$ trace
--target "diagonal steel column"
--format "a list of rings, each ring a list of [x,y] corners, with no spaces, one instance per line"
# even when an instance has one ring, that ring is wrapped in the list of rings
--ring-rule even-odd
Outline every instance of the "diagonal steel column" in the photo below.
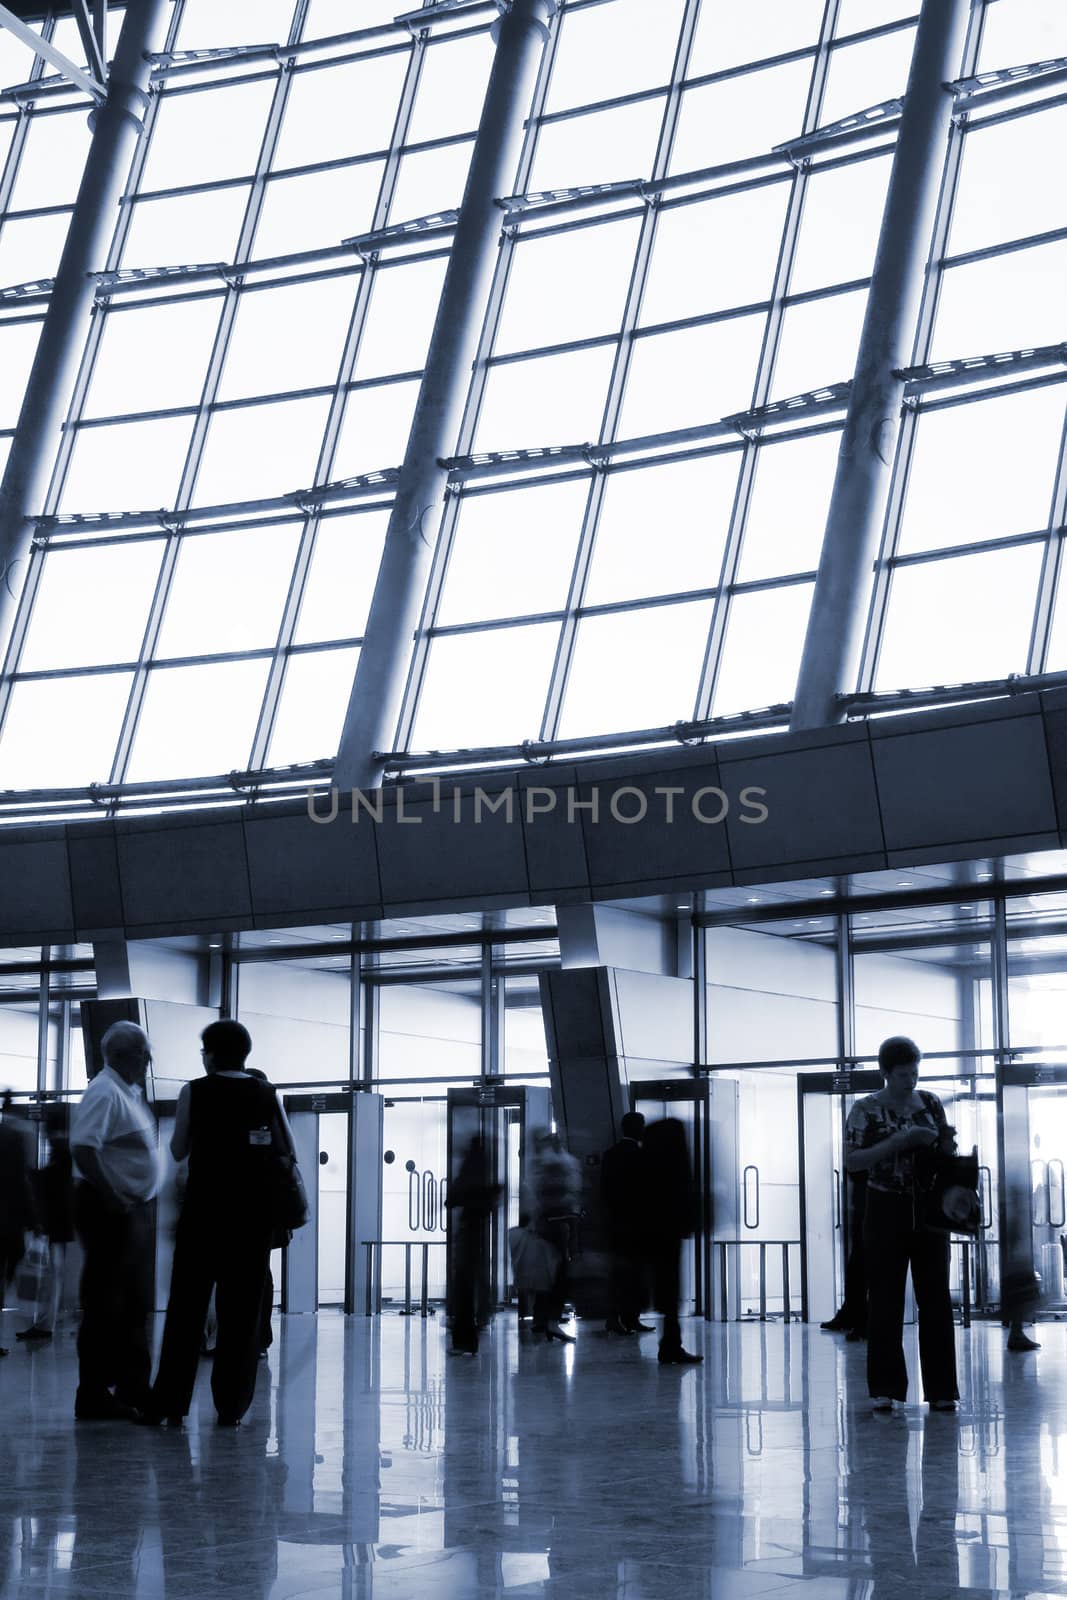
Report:
[[[127,7],[109,77],[106,99],[90,113],[92,138],[0,490],[0,651],[9,631],[22,566],[30,552],[34,517],[42,508],[52,459],[71,394],[83,339],[93,307],[96,285],[90,274],[103,266],[121,192],[134,148],[142,130],[151,67],[144,54],[154,46],[170,12],[169,0],[132,0]]]
[[[526,114],[557,0],[498,0],[503,14],[494,28],[496,49],[453,244],[352,689],[333,779],[338,788],[372,788],[381,777],[373,752],[391,748],[448,475],[438,462],[452,449],[475,355],[503,222],[497,199],[507,194],[518,160]]]
[[[894,371],[908,365],[954,102],[950,87],[960,60],[971,0],[923,0],[891,176],[796,691],[791,727],[794,731],[828,725],[845,718],[838,696],[855,689],[873,567],[884,517],[905,385]]]

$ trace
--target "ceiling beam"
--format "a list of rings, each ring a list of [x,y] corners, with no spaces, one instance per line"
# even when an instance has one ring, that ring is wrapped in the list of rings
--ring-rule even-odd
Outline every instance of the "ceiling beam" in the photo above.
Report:
[[[97,103],[102,103],[106,97],[106,89],[100,80],[91,76],[73,63],[67,56],[25,23],[6,6],[0,3],[0,27],[5,27],[38,55],[42,57],[74,85],[84,91]]]

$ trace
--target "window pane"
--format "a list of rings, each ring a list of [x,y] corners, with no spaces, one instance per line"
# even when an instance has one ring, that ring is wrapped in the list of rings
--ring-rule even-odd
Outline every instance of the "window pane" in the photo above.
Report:
[[[1048,151],[1062,149],[1067,145],[1067,106],[1060,106],[967,133],[949,243],[949,253],[956,254],[992,243],[1026,237],[1067,225],[1067,185],[1049,182]]]
[[[1013,0],[1010,5],[991,5],[986,7],[979,60],[979,70],[984,71],[1067,56],[1067,11],[1060,0]]]
[[[157,658],[265,648],[274,644],[291,577],[299,535],[299,524],[182,537],[157,650]]]
[[[826,385],[849,380],[853,375],[867,297],[866,291],[858,291],[787,307],[784,315],[772,382],[772,398],[782,399]]]
[[[822,0],[748,0],[744,6],[702,6],[689,69],[690,77],[715,72],[815,44],[819,37],[823,8]]]
[[[789,186],[783,182],[702,203],[669,208],[659,214],[649,276],[640,314],[642,326],[768,300],[770,295],[777,263]]]
[[[113,662],[134,661],[138,657],[161,560],[162,540],[68,550],[53,550],[47,554],[33,610],[28,637],[18,666],[21,671],[102,665]]]
[[[128,672],[15,683],[0,744],[0,789],[18,789],[79,786],[108,780],[133,675]],[[42,738],[41,729],[53,729],[53,737]]]
[[[1067,277],[1067,241],[1040,248],[1016,251],[1009,254],[945,269],[941,285],[930,361],[1004,351],[1057,342],[1063,325],[1064,287]]]
[[[986,680],[1025,670],[1041,552],[1037,546],[986,552],[899,569],[894,573],[875,686],[878,690]]]
[[[436,638],[431,642],[427,672],[411,742],[412,749],[444,749],[520,742],[540,734],[550,672],[559,634],[559,623],[547,623]]]
[[[0,287],[8,287],[54,276],[63,250],[70,218],[68,213],[57,215],[5,221],[0,229]]]
[[[294,74],[273,166],[275,170],[383,150],[389,147],[411,46],[399,53],[346,62],[326,68],[300,71]]]
[[[216,774],[247,769],[268,667],[266,659],[151,670],[127,776],[130,782]]]
[[[719,420],[722,416],[747,410],[751,403],[755,372],[766,320],[761,314],[636,340],[634,348],[618,436],[628,438]]]
[[[337,752],[359,653],[358,649],[342,649],[292,656],[288,663],[276,720],[269,747],[268,765],[279,766],[334,757]]]
[[[183,406],[195,406],[200,399],[223,302],[221,295],[170,304],[151,304],[107,311],[103,335],[85,406],[85,416],[95,417]]]
[[[274,87],[273,79],[183,93],[165,92],[154,128],[141,187],[145,191],[251,174],[255,169]]]
[[[402,157],[396,186],[388,214],[390,224],[436,214],[446,210],[458,210],[462,200],[473,147],[472,141],[446,147],[416,152]]]
[[[1067,666],[1067,601],[1065,597],[1064,569],[1061,567],[1059,583],[1049,644],[1048,657],[1044,670],[1051,672],[1063,671]]]
[[[473,131],[477,128],[495,48],[487,29],[470,37],[432,41],[426,49],[411,121],[405,142],[410,144]]]
[[[402,383],[373,386],[349,392],[330,478],[338,479],[401,465],[405,454],[418,390],[417,380]]]
[[[587,605],[717,586],[740,461],[740,452],[731,452],[689,461],[609,474],[585,596]]]
[[[0,428],[14,428],[18,420],[24,393],[41,333],[41,322],[10,324],[0,323],[0,371],[3,375],[3,381],[0,385]]]
[[[304,39],[327,37],[390,23],[397,14],[396,0],[361,0],[354,7],[353,0],[310,0],[309,14],[302,35]]]
[[[258,260],[328,247],[371,230],[384,164],[378,161],[288,178],[272,178],[267,183],[251,256]]]
[[[806,189],[802,223],[789,286],[792,294],[869,276],[873,268],[892,160],[887,156],[811,174]]]
[[[902,96],[906,90],[914,44],[914,29],[904,29],[876,38],[834,48],[831,55],[826,89],[818,122],[823,126],[892,98]]]
[[[443,624],[478,621],[559,610],[565,607],[589,484],[586,480],[463,497],[437,621]]]
[[[315,536],[315,546],[303,594],[295,642],[306,643],[362,636],[380,562],[389,512],[373,512],[323,520]]]
[[[776,145],[801,133],[812,64],[807,59],[684,91],[679,124],[670,164],[672,174],[693,171],[766,153]]]
[[[609,8],[596,7],[563,13],[546,108],[549,113],[666,85],[671,78],[682,12],[681,0],[657,0],[654,26],[649,26],[648,0],[614,0]]]
[[[490,369],[474,447],[477,451],[585,442],[598,439],[614,350],[612,346],[496,366]]]
[[[220,262],[226,264],[233,262],[248,194],[246,187],[237,186],[135,203],[122,259],[126,267],[147,267]]]
[[[744,582],[814,570],[818,563],[832,491],[841,437],[837,432],[807,438],[764,443],[759,448],[737,579]]]
[[[532,192],[601,182],[648,178],[651,174],[663,113],[663,101],[659,98],[578,117],[540,127],[536,154],[528,189]]]
[[[550,236],[520,240],[513,254],[502,318],[495,345],[497,354],[527,349],[619,331],[633,267],[638,228],[636,218],[620,222],[581,228]]]
[[[78,429],[71,462],[64,484],[60,504],[61,511],[83,512],[169,508],[174,504],[192,430],[191,416]]]
[[[185,50],[229,47],[233,45],[288,42],[293,9],[292,0],[257,0],[252,8],[243,0],[186,0],[179,38],[178,48]]]
[[[714,697],[713,712],[717,717],[791,701],[794,695],[814,585],[804,584],[734,595],[731,604],[721,664]]]
[[[920,415],[899,545],[902,554],[1041,529],[1047,526],[1057,457],[1063,427],[1064,399],[1062,389],[1052,388],[972,403]]]
[[[210,426],[194,498],[196,505],[209,505],[264,498],[304,488],[313,482],[329,401],[323,396],[214,413]]]
[[[246,289],[241,293],[219,392],[220,401],[328,385],[336,381],[359,279],[358,274],[324,280],[277,285],[267,289]]]
[[[711,616],[711,601],[700,602],[583,618],[579,623],[574,654],[563,707],[559,736],[565,738],[616,730],[634,730],[668,724],[692,717]]]
[[[917,17],[920,0],[840,0],[836,30],[836,36],[840,37],[888,22]]]
[[[48,115],[38,110],[31,115],[25,147],[19,165],[10,206],[14,211],[48,206],[72,204],[76,196],[91,138],[85,110],[81,110]]]
[[[441,258],[377,270],[374,275],[369,314],[361,340],[356,369],[357,381],[422,369],[436,318],[447,262]]]

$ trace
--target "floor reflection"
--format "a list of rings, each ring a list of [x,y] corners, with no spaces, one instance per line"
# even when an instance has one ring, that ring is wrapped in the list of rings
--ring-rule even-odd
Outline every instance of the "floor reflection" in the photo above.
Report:
[[[502,1597],[560,1600],[746,1600],[792,1592],[851,1600],[938,1600],[1067,1592],[1067,1326],[1045,1326],[1037,1356],[1007,1356],[1000,1328],[980,1324],[958,1338],[964,1403],[957,1416],[933,1415],[918,1404],[890,1416],[870,1414],[864,1399],[863,1350],[802,1327],[693,1325],[686,1335],[708,1358],[700,1369],[658,1368],[654,1341],[608,1341],[583,1328],[576,1347],[519,1346],[514,1320],[499,1318],[477,1359],[447,1357],[439,1322],[391,1317],[372,1322],[329,1315],[283,1319],[250,1423],[237,1435],[216,1429],[206,1387],[185,1433],[72,1422],[75,1355],[69,1335],[44,1349],[19,1350],[0,1367],[0,1597],[72,1597],[277,1600]]]

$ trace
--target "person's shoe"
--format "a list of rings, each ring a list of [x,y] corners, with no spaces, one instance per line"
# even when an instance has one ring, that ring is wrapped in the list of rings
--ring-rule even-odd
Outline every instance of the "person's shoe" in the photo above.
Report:
[[[9,1356],[10,1352],[8,1348],[4,1347],[0,1347],[0,1359]]]
[[[929,1402],[931,1411],[946,1412],[955,1412],[957,1409],[957,1401],[948,1399]]]
[[[135,1408],[108,1395],[97,1400],[75,1402],[75,1420],[80,1421],[134,1421],[140,1413]]]
[[[1027,1352],[1042,1348],[1039,1342],[1022,1333],[1009,1336],[1006,1345],[1007,1350],[1013,1352]]]
[[[689,1352],[680,1347],[673,1350],[665,1350],[661,1347],[658,1353],[658,1360],[660,1364],[669,1365],[693,1365],[702,1363],[704,1359],[703,1355]]]
[[[833,1317],[820,1323],[821,1331],[844,1332],[850,1331],[851,1321],[842,1311],[838,1311]]]
[[[880,1412],[892,1412],[894,1402],[891,1397],[885,1396],[872,1397],[871,1406],[873,1411]]]
[[[612,1335],[629,1335],[633,1330],[622,1323],[622,1320],[617,1315],[608,1318],[605,1323],[604,1330],[605,1334]]]
[[[241,1427],[241,1419],[238,1417],[219,1415],[216,1421],[216,1427],[221,1429],[236,1430]]]
[[[628,1333],[641,1334],[647,1334],[655,1331],[654,1325],[644,1323],[639,1320],[634,1323],[625,1327],[624,1331]]]
[[[866,1327],[856,1327],[849,1330],[846,1336],[846,1342],[861,1342],[865,1340],[867,1336]]]
[[[16,1333],[16,1340],[26,1342],[48,1341],[52,1339],[53,1335],[51,1330],[34,1326]]]
[[[566,1332],[556,1323],[551,1322],[546,1325],[545,1334],[549,1342],[553,1339],[557,1339],[565,1343],[576,1343],[575,1336]]]

